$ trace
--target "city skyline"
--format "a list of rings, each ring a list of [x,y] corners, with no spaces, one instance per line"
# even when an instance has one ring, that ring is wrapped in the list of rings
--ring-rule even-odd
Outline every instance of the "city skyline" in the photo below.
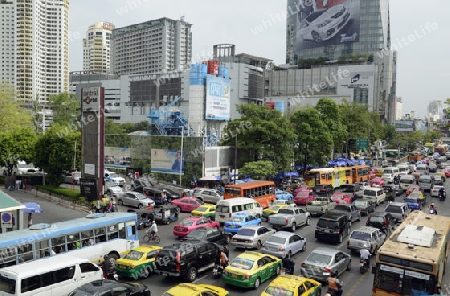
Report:
[[[192,61],[197,62],[212,56],[212,48],[214,44],[230,43],[235,44],[237,53],[246,53],[273,59],[276,64],[284,64],[286,56],[286,17],[291,12],[287,10],[286,1],[273,2],[266,0],[257,1],[251,0],[244,2],[230,1],[226,3],[212,3],[202,0],[193,0],[187,4],[171,0],[156,5],[146,0],[110,1],[106,7],[103,2],[81,0],[70,4],[70,71],[82,71],[82,39],[90,25],[98,21],[106,21],[114,24],[117,28],[164,17],[175,19],[183,18],[192,25],[193,42]],[[421,118],[425,116],[428,101],[440,100],[445,101],[447,96],[444,85],[450,77],[448,72],[439,70],[436,66],[446,69],[447,62],[444,42],[450,23],[445,14],[445,7],[450,8],[450,3],[440,0],[432,6],[416,5],[405,0],[390,1],[391,47],[398,50],[397,81],[397,95],[402,97],[404,114],[415,110],[415,116]]]

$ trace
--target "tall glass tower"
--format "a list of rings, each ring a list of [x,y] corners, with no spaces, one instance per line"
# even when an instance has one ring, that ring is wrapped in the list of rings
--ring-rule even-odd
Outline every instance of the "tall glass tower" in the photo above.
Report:
[[[297,64],[299,59],[303,59],[324,57],[329,60],[334,60],[354,54],[373,53],[390,49],[390,32],[388,0],[287,0],[287,25],[286,64]]]

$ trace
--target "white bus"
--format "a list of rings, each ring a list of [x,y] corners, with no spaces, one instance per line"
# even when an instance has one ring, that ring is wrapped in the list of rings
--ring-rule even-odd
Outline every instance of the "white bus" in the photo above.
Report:
[[[86,259],[75,257],[68,255],[62,255],[8,267],[0,269],[0,295],[8,296],[12,295],[21,296],[43,296],[54,295],[63,296],[67,295],[78,287],[96,280],[103,279],[103,273],[101,268]]]

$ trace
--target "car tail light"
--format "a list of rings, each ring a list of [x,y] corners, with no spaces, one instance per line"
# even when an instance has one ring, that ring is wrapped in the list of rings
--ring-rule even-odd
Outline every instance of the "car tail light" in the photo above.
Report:
[[[229,213],[229,217],[231,218],[232,214],[233,213]]]
[[[349,246],[349,241],[347,241],[347,246]]]
[[[178,251],[176,254],[176,262],[178,262],[179,264],[180,260],[180,254]]]
[[[270,215],[267,219],[267,222],[270,222]]]
[[[285,220],[286,225],[287,223],[288,225],[288,221],[289,222],[287,218]]]
[[[323,272],[330,273],[331,271],[331,269],[327,267],[324,267],[323,270]]]
[[[285,251],[285,247],[280,247],[279,250],[281,251]]]
[[[176,266],[176,270],[177,272],[181,272],[181,267],[179,263],[177,263]]]
[[[303,261],[303,263],[301,263],[301,267],[304,268],[306,267],[306,265]]]

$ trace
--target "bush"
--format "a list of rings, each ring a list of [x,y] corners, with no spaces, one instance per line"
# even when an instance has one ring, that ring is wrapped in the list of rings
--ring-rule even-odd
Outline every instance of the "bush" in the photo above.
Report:
[[[73,189],[56,187],[48,185],[36,185],[37,190],[48,191],[46,192],[53,193],[59,195],[68,197],[76,201],[85,199],[85,198],[81,196],[80,190],[76,189]]]

